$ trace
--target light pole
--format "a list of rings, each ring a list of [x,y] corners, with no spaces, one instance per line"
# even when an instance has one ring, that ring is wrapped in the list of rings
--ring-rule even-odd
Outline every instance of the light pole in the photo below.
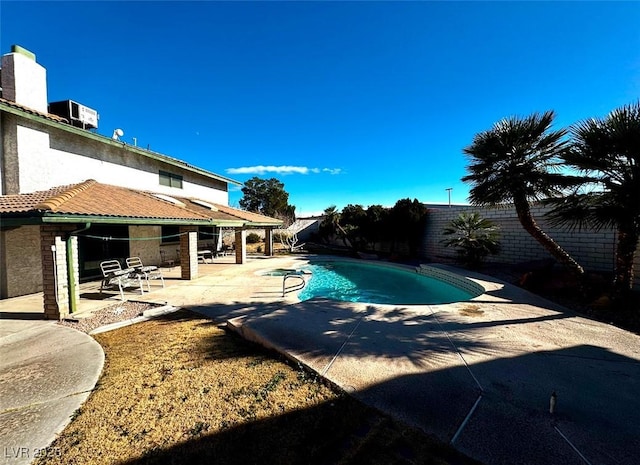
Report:
[[[448,193],[448,205],[450,209],[451,207],[451,192],[452,188],[447,188],[445,189]]]

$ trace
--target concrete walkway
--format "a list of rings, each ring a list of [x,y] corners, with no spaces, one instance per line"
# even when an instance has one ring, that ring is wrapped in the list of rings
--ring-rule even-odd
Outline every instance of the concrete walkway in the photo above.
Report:
[[[27,464],[40,454],[55,454],[59,452],[48,447],[56,436],[69,422],[73,413],[82,405],[94,387],[102,370],[104,359],[104,353],[101,347],[93,338],[76,330],[61,326],[49,321],[12,319],[2,319],[0,326],[0,440],[1,464]]]
[[[274,349],[308,366],[363,401],[453,444],[464,453],[487,464],[586,464],[637,465],[640,452],[640,338],[634,334],[578,316],[520,289],[480,275],[469,275],[488,291],[470,302],[443,305],[401,306],[361,304],[316,300],[283,306],[277,309],[231,319],[228,326],[247,338]],[[552,392],[557,394],[555,414],[549,413]]]

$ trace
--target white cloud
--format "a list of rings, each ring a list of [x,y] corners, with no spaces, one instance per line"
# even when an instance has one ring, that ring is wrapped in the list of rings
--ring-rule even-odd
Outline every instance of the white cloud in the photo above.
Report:
[[[285,175],[290,174],[303,174],[305,175],[311,173],[317,174],[323,172],[333,175],[340,174],[343,170],[340,168],[311,168],[303,166],[295,166],[283,165],[279,166],[269,165],[268,166],[262,165],[233,168],[226,169],[227,174],[252,174],[263,175],[267,173],[273,173]]]
[[[261,165],[244,167],[234,168],[230,168],[225,171],[229,174],[259,174],[261,175],[267,173],[290,174],[296,173],[297,174],[307,174],[311,170],[307,167],[299,166],[275,166],[271,165],[267,166]]]

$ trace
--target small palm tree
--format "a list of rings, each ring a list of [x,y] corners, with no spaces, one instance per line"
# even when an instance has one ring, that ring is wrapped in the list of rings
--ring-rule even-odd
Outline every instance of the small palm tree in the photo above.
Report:
[[[563,199],[554,200],[555,207],[549,214],[558,224],[589,225],[596,228],[611,227],[617,228],[617,245],[615,266],[614,291],[616,297],[620,297],[631,289],[634,275],[633,266],[637,245],[640,238],[640,101],[615,110],[603,119],[589,119],[573,125],[570,130],[573,140],[571,150],[565,153],[562,158],[569,165],[583,174],[583,181],[586,185],[595,186],[589,192],[577,191]]]
[[[328,240],[332,236],[340,236],[345,246],[352,246],[348,242],[346,231],[342,227],[339,222],[340,222],[341,215],[334,204],[324,210],[323,214],[324,216],[319,228],[321,236]]]
[[[450,222],[448,227],[444,229],[443,234],[452,237],[442,241],[445,247],[451,247],[455,248],[461,263],[470,268],[478,268],[487,256],[491,254],[496,254],[500,251],[499,234],[499,229],[494,223],[487,219],[482,218],[479,213],[475,212],[470,214],[462,213]]]
[[[559,187],[562,177],[557,171],[560,161],[558,155],[568,148],[565,140],[566,130],[550,131],[554,116],[553,110],[541,114],[535,113],[525,118],[511,117],[494,124],[493,128],[476,135],[471,145],[463,150],[472,160],[467,168],[470,173],[461,180],[473,184],[469,197],[472,204],[480,206],[498,206],[513,202],[520,222],[526,231],[544,247],[554,258],[580,276],[584,275],[584,270],[566,251],[541,229],[531,214],[530,200],[540,200],[561,194]]]

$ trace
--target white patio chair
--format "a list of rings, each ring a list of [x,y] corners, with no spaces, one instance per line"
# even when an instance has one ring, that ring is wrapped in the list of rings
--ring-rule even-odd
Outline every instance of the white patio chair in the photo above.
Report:
[[[144,266],[140,258],[138,257],[130,257],[126,259],[126,261],[128,267],[133,269],[135,273],[146,281],[148,290],[150,293],[150,285],[149,281],[152,279],[160,279],[162,284],[163,289],[165,286],[164,281],[162,273],[157,266]]]
[[[100,267],[103,274],[103,278],[100,289],[101,295],[104,289],[119,289],[121,300],[124,301],[124,295],[123,288],[138,287],[142,296],[143,291],[141,276],[135,274],[134,270],[132,268],[122,269],[120,262],[117,260],[108,260],[100,263]]]

